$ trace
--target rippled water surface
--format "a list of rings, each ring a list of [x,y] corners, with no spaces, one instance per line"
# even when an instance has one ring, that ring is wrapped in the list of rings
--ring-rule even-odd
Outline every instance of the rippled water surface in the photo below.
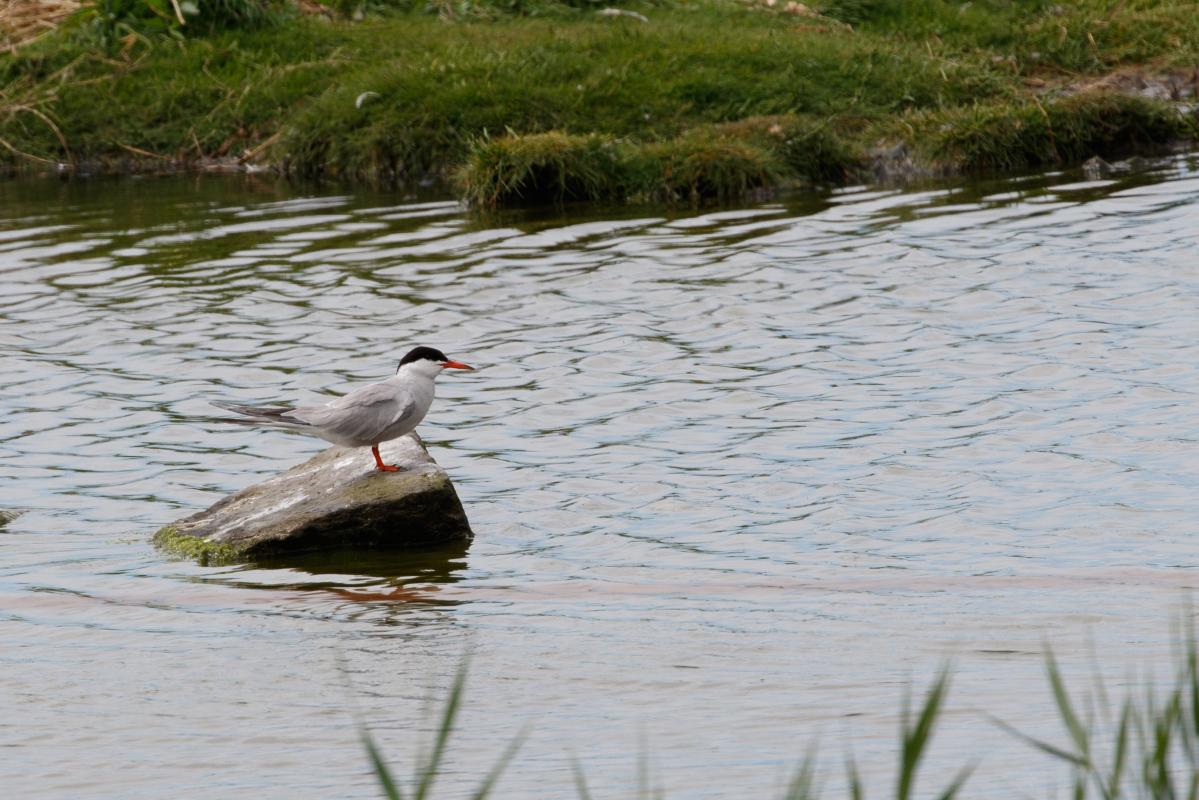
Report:
[[[873,787],[889,789],[902,691],[952,659],[956,677],[924,788],[940,788],[958,767],[977,760],[970,797],[1048,796],[1068,784],[1064,770],[986,721],[985,711],[1038,735],[1061,738],[1043,675],[1042,642],[1052,641],[1073,676],[1168,669],[1171,613],[1194,584],[1199,509],[1199,163],[1186,156],[1097,182],[1063,174],[915,192],[859,189],[718,213],[470,216],[453,203],[382,194],[308,193],[257,178],[0,182],[0,506],[30,509],[0,532],[0,784],[9,798],[364,798],[378,796],[355,730],[355,706],[403,774],[431,726],[430,698],[442,697],[465,653],[472,670],[442,796],[463,797],[522,727],[529,738],[500,785],[501,798],[570,798],[576,756],[598,796],[631,796],[641,755],[669,798],[772,797],[814,739],[832,768],[851,747]],[[209,568],[163,557],[147,541],[159,526],[314,454],[324,443],[273,431],[249,432],[210,421],[208,400],[311,400],[388,376],[411,344],[431,344],[482,369],[443,377],[423,435],[455,481],[477,535],[469,549],[430,553],[319,556],[291,564]]]

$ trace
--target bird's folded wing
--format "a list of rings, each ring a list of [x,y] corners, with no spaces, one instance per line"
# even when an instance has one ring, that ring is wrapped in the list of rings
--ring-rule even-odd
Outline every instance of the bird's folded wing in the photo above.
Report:
[[[298,408],[286,415],[323,430],[340,438],[375,442],[379,436],[416,412],[416,402],[403,388],[382,384],[375,384],[355,391],[324,406]]]

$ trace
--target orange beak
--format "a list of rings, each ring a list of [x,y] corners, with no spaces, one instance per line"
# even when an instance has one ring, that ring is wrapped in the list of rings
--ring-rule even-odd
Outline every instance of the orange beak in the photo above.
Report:
[[[441,365],[445,368],[449,368],[467,370],[474,370],[474,368],[464,363],[451,360],[447,360]]]

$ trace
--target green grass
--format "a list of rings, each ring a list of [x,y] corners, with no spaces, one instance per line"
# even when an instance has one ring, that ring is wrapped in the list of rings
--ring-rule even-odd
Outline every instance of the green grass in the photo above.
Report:
[[[823,0],[812,4],[830,15],[853,24],[858,31],[871,35],[896,36],[927,43],[932,50],[944,54],[984,51],[1005,60],[1004,65],[1023,74],[1043,72],[1098,72],[1124,64],[1140,64],[1155,60],[1178,66],[1193,66],[1199,28],[1199,15],[1193,0],[1077,0],[977,0],[967,3],[956,0]]]
[[[675,202],[741,196],[768,186],[858,179],[872,149],[900,140],[945,169],[996,169],[1069,161],[1161,144],[1191,129],[1169,122],[1164,103],[1121,106],[1116,126],[1089,113],[1088,103],[1055,102],[1052,86],[1123,66],[1149,64],[1155,69],[1194,64],[1199,55],[1199,2],[1081,0],[1071,3],[1005,0],[827,0],[811,3],[829,16],[790,15],[748,0],[711,0],[631,5],[651,21],[599,17],[588,0],[459,0],[421,4],[380,0],[360,6],[370,13],[361,21],[314,19],[280,11],[251,25],[188,30],[188,35],[99,36],[85,16],[15,53],[0,54],[0,166],[64,162],[112,168],[216,158],[268,161],[297,176],[396,182],[462,177],[465,195],[479,202],[503,203],[574,199],[660,199]],[[231,7],[269,7],[247,0],[221,0]],[[1058,116],[1043,126],[1035,118],[1053,106]],[[1006,131],[1008,120],[1020,124],[1020,136]]]
[[[640,145],[597,135],[577,136],[555,132],[484,140],[474,144],[459,178],[465,197],[476,205],[492,206],[516,203],[562,202],[578,200],[655,200],[665,202],[693,202],[709,198],[730,200],[779,183],[785,172],[785,163],[776,152],[748,138],[734,137],[713,128],[695,130],[673,140]]]
[[[463,701],[467,670],[464,664],[459,670],[448,694],[431,747],[414,760],[415,769],[407,793],[364,723],[359,725],[359,733],[382,794],[388,800],[429,800]],[[899,758],[896,773],[895,800],[910,800],[914,793],[919,766],[926,757],[949,686],[949,672],[943,670],[932,682],[918,712],[914,713],[906,698],[901,718]],[[782,800],[813,800],[817,799],[815,754],[812,750],[800,763],[782,796]],[[485,800],[518,752],[524,740],[523,732],[513,739],[471,796],[472,800]],[[648,766],[643,756],[638,765],[638,798],[660,797],[662,793],[651,790]],[[968,779],[971,768],[962,770],[937,796],[941,800],[953,800]],[[592,800],[584,769],[576,760],[573,765],[576,789],[580,800]],[[851,758],[847,764],[847,778],[855,800],[865,797],[864,786]]]
[[[696,127],[673,139],[644,143],[598,135],[573,135],[560,132],[483,138],[472,143],[457,179],[463,196],[476,207],[584,200],[625,200],[681,203],[742,198],[773,187],[845,182],[869,171],[872,162],[860,138],[809,118],[781,115]],[[915,112],[879,122],[867,134],[876,140],[897,140],[929,173],[984,173],[1080,162],[1091,156],[1150,152],[1199,134],[1195,119],[1164,103],[1107,92],[1091,92],[1024,104],[1003,100],[960,108]]]
[[[307,175],[419,177],[448,162],[459,164],[479,137],[552,132],[630,137],[646,142],[670,140],[697,126],[772,114],[885,114],[911,107],[934,107],[995,91],[989,67],[976,63],[943,65],[912,49],[854,36],[834,28],[808,31],[787,20],[734,7],[708,6],[699,9],[649,12],[663,17],[653,24],[583,18],[561,21],[510,19],[488,24],[448,25],[414,17],[409,35],[392,46],[403,55],[346,75],[299,114],[282,139],[293,169]],[[370,92],[359,109],[355,100]]]
[[[461,707],[468,667],[464,663],[460,668],[450,689],[432,745],[425,754],[417,758],[413,777],[408,792],[404,791],[401,782],[396,778],[373,739],[368,728],[362,723],[359,727],[360,736],[383,795],[388,800],[428,800],[445,758],[446,749]],[[488,796],[506,768],[519,751],[524,739],[523,734],[513,739],[494,765],[471,795],[472,800],[483,800]]]
[[[1067,739],[1063,745],[1029,737],[1005,722],[997,723],[1046,755],[1063,762],[1072,772],[1072,796],[1080,800],[1092,796],[1112,800],[1137,797],[1160,798],[1194,798],[1199,796],[1199,654],[1193,628],[1176,658],[1174,682],[1163,694],[1152,683],[1114,703],[1102,683],[1097,681],[1080,703],[1066,686],[1066,680],[1050,650],[1046,657],[1047,680]]]
[[[1072,691],[1051,650],[1046,653],[1047,687],[1062,725],[1065,743],[1050,742],[1027,735],[1010,722],[980,714],[979,724],[997,724],[1041,754],[1061,762],[1071,772],[1071,797],[1081,800],[1091,797],[1113,800],[1140,797],[1167,800],[1199,797],[1199,651],[1189,610],[1184,616],[1189,633],[1176,655],[1173,681],[1164,691],[1150,682],[1115,702],[1098,678],[1089,692]],[[913,710],[910,695],[904,695],[891,794],[897,800],[908,800],[916,795],[916,778],[928,756],[936,727],[945,709],[950,682],[949,670],[943,668],[931,682],[920,705]],[[431,748],[416,759],[410,790],[406,793],[364,724],[359,732],[383,796],[391,800],[428,800],[463,701],[467,670],[462,667],[451,688]],[[814,746],[800,759],[781,798],[785,800],[815,800],[819,797],[817,761]],[[486,798],[523,743],[523,733],[511,742],[471,796],[477,800]],[[853,800],[888,794],[866,789],[855,761],[850,756],[845,764],[847,794]],[[952,800],[961,793],[974,768],[968,764],[945,780],[936,796],[940,800]],[[580,800],[592,800],[583,764],[573,763],[576,792]],[[638,798],[661,797],[661,792],[651,791],[644,756],[638,768]]]
[[[1196,119],[1164,103],[1107,92],[1092,92],[1055,99],[1021,104],[1001,103],[912,116],[908,121],[914,131],[913,142],[932,162],[951,166],[955,171],[970,172],[1013,170],[1080,162],[1095,154],[1115,154],[1148,151],[1168,143],[1196,135]]]

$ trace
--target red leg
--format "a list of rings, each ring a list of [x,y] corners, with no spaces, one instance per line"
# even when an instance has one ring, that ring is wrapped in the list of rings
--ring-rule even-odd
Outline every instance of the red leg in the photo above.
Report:
[[[382,460],[378,449],[378,445],[373,445],[371,449],[373,455],[376,462],[377,468],[380,471],[390,472],[397,471],[401,471],[401,468],[397,466],[384,464]]]

